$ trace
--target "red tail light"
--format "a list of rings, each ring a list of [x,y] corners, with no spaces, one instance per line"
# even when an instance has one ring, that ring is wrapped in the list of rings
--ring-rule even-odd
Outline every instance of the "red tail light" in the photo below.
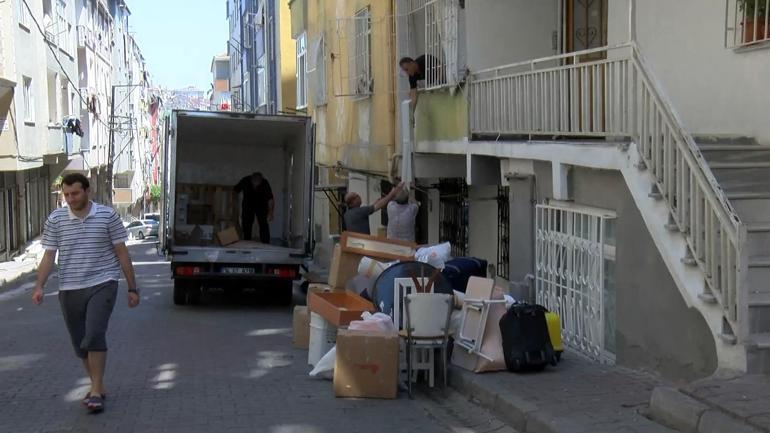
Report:
[[[282,278],[293,279],[296,277],[297,273],[296,269],[293,267],[276,267],[272,268],[268,268],[267,273],[274,276]]]
[[[199,267],[187,266],[180,266],[175,269],[176,276],[192,276],[197,274],[201,272]]]

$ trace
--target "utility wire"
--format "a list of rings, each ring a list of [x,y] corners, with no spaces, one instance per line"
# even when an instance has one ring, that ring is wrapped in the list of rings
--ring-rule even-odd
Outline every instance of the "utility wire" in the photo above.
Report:
[[[58,53],[56,51],[48,40],[44,31],[40,24],[32,12],[27,0],[22,0],[29,13],[29,16],[34,23],[36,28],[43,38],[45,43],[53,55],[53,56],[67,80],[73,87],[83,103],[88,107],[88,101],[82,94],[79,87],[71,78],[67,72],[66,69],[59,59]],[[106,127],[109,129],[112,128],[97,115],[96,119]]]

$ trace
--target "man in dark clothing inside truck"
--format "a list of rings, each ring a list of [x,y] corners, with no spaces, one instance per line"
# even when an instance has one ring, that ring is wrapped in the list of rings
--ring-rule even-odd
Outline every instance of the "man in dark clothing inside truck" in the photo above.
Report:
[[[270,244],[270,234],[269,223],[273,222],[274,201],[274,197],[269,183],[260,172],[256,172],[251,175],[244,177],[240,181],[234,188],[235,192],[243,194],[242,205],[242,224],[244,240],[251,240],[252,234],[251,234],[255,217],[259,225],[259,230],[260,242]]]

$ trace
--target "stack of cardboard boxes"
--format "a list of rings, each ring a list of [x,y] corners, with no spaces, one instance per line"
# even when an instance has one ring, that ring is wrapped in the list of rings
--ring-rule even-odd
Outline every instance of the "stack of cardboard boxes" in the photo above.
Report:
[[[178,184],[176,194],[175,217],[175,232],[176,242],[181,245],[196,245],[203,246],[215,244],[214,234],[230,228],[235,230],[238,220],[239,208],[236,194],[232,186],[195,184]]]
[[[345,232],[335,247],[329,273],[328,285],[311,284],[308,289],[308,307],[294,307],[294,346],[300,348],[309,348],[309,313],[317,313],[339,329],[336,341],[337,352],[334,374],[334,392],[337,397],[396,398],[399,366],[399,335],[394,332],[345,330],[352,320],[361,320],[361,314],[365,311],[375,311],[374,305],[345,288],[349,281],[358,274],[360,261],[365,257],[378,261],[413,261],[416,244],[390,240],[379,237]]]

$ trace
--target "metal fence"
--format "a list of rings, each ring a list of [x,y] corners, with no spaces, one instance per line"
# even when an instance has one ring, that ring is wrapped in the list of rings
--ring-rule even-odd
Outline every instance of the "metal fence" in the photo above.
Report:
[[[448,178],[440,180],[439,184],[440,196],[440,219],[439,236],[441,242],[451,242],[452,256],[457,257],[467,256],[469,249],[469,239],[468,235],[469,217],[468,187],[463,178]]]

